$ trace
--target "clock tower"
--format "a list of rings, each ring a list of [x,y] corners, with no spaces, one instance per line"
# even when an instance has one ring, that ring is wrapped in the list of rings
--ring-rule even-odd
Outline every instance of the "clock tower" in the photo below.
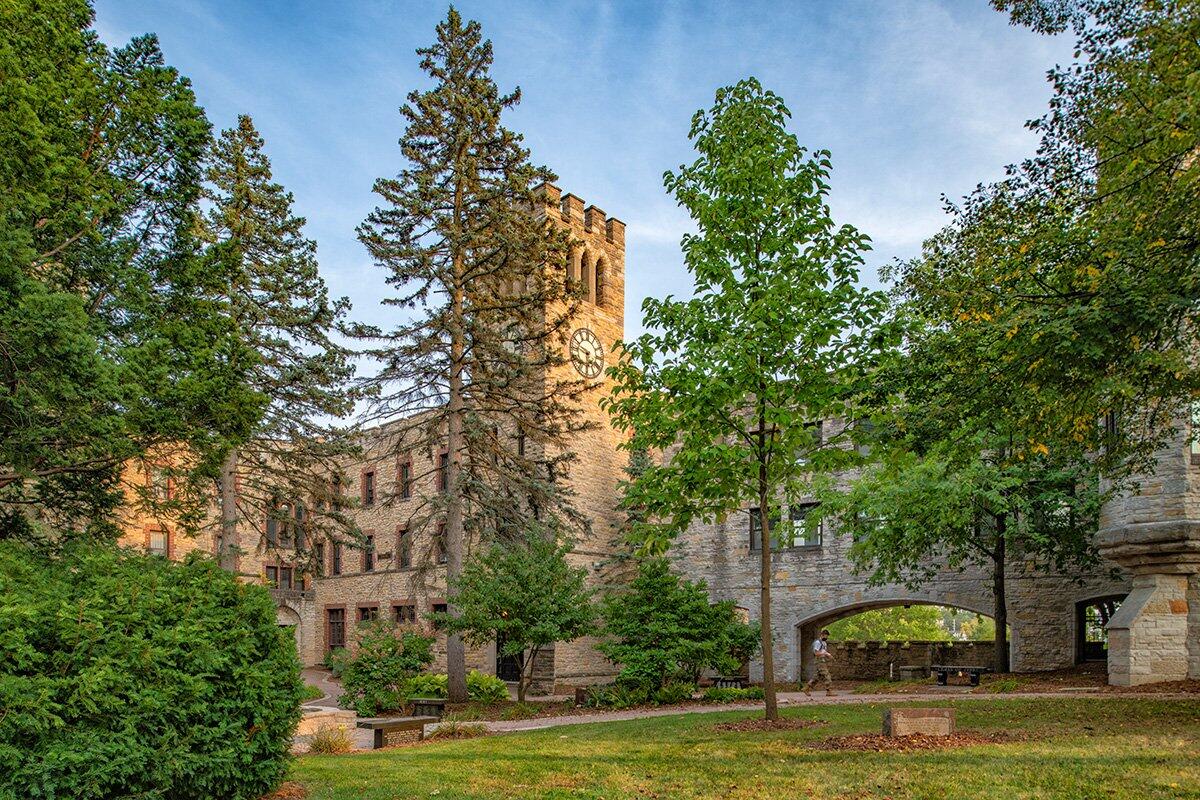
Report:
[[[543,183],[537,190],[543,204],[538,213],[570,233],[572,246],[566,267],[567,277],[581,287],[584,299],[572,321],[567,343],[567,364],[561,367],[592,384],[582,399],[584,416],[596,426],[580,434],[572,447],[578,458],[571,468],[569,483],[575,494],[575,505],[590,523],[590,530],[575,543],[573,562],[587,568],[593,585],[602,584],[603,572],[619,546],[623,517],[618,508],[620,499],[619,482],[624,479],[628,455],[618,448],[625,436],[612,428],[608,416],[598,404],[612,389],[604,370],[613,363],[612,345],[624,337],[625,224],[572,194],[563,194],[557,186]],[[613,667],[594,648],[594,641],[589,639],[555,646],[554,682],[560,686],[577,685],[610,679]]]

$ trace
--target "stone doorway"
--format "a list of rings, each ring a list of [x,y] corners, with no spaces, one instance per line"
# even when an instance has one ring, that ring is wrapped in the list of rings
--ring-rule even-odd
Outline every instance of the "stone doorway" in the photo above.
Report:
[[[1115,595],[1081,601],[1076,604],[1076,664],[1107,661],[1108,653],[1108,624],[1119,608],[1126,595]]]

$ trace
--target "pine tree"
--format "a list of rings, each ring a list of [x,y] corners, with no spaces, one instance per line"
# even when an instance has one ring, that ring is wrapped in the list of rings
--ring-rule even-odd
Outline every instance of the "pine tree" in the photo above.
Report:
[[[355,530],[344,510],[348,501],[329,487],[339,472],[339,460],[354,449],[346,432],[323,421],[348,415],[356,398],[349,385],[354,373],[350,351],[334,337],[347,332],[348,299],[331,299],[318,270],[315,242],[303,236],[304,219],[293,214],[293,196],[273,179],[263,140],[249,116],[241,115],[236,128],[223,131],[212,150],[207,169],[208,197],[212,204],[204,222],[214,265],[222,279],[221,306],[229,316],[237,340],[226,354],[230,370],[265,399],[265,410],[250,432],[227,456],[218,479],[221,525],[218,551],[222,567],[234,570],[240,546],[238,523],[248,523],[271,548],[282,542],[304,551],[306,544]]]
[[[391,453],[420,448],[435,456],[445,447],[444,490],[420,502],[409,529],[443,519],[448,580],[455,581],[461,572],[465,547],[482,537],[520,534],[533,518],[579,524],[562,479],[573,457],[566,445],[571,435],[583,426],[576,407],[584,383],[555,377],[564,361],[567,324],[578,303],[565,284],[568,238],[544,217],[534,186],[555,177],[546,169],[532,166],[521,136],[501,126],[501,113],[519,103],[519,90],[502,96],[489,74],[493,51],[476,21],[466,22],[452,6],[432,46],[417,51],[434,87],[411,93],[400,111],[408,124],[399,145],[409,165],[395,178],[377,180],[374,189],[383,202],[360,227],[359,236],[396,291],[383,302],[407,313],[404,320],[387,332],[375,331],[370,352],[382,363],[378,373],[364,384],[375,393],[367,421],[387,421]],[[447,645],[450,699],[465,699],[465,661],[461,638],[451,634]]]

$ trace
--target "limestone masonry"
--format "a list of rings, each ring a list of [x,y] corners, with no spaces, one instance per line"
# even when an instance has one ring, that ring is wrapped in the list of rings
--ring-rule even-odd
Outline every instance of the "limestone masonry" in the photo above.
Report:
[[[1017,560],[1010,564],[1008,594],[1012,665],[1017,672],[1067,667],[1085,658],[1084,609],[1099,601],[1125,601],[1108,625],[1110,680],[1125,685],[1200,676],[1200,458],[1182,436],[1160,454],[1158,471],[1141,481],[1136,491],[1106,507],[1098,540],[1110,563],[1088,575],[1049,574],[1036,565]],[[240,573],[273,584],[279,623],[293,628],[302,663],[319,664],[331,648],[353,647],[357,622],[380,615],[420,625],[446,601],[445,573],[436,520],[414,525],[414,509],[437,488],[436,454],[414,450],[398,461],[386,426],[367,433],[364,461],[345,467],[361,501],[354,517],[374,546],[370,553],[348,544],[325,543],[318,575],[301,574],[299,553],[260,547],[240,558]],[[777,679],[794,681],[803,675],[812,639],[822,626],[870,608],[917,603],[945,605],[991,615],[990,577],[980,572],[943,570],[917,590],[894,586],[871,587],[849,568],[848,538],[828,523],[817,538],[773,553],[773,617]],[[569,231],[575,243],[566,270],[584,288],[584,305],[571,327],[593,333],[606,359],[625,330],[625,224],[552,185],[542,185],[540,215]],[[568,477],[577,505],[591,523],[590,533],[575,545],[574,562],[587,567],[593,586],[603,586],[619,537],[618,487],[628,456],[618,448],[622,440],[598,405],[610,388],[602,372],[583,401],[585,413],[596,424],[573,445],[579,458]],[[675,565],[687,578],[706,581],[713,599],[732,600],[752,619],[758,619],[759,551],[752,550],[747,516],[739,513],[720,523],[694,525],[672,550]],[[534,690],[557,690],[609,680],[616,670],[586,639],[544,651],[535,667]],[[962,658],[957,663],[987,663],[990,645],[955,645],[955,652],[916,642],[916,650],[895,645],[843,652],[846,669],[852,662],[873,675],[905,665],[927,667],[932,659]],[[129,519],[124,541],[176,558],[195,548],[216,550],[212,534],[178,541],[162,522]],[[468,652],[468,667],[506,676],[494,644]],[[439,638],[435,669],[445,669],[444,637]],[[130,470],[131,481],[154,482],[154,475]],[[751,679],[761,679],[761,662],[750,664]],[[825,430],[835,434],[838,421],[825,421]]]

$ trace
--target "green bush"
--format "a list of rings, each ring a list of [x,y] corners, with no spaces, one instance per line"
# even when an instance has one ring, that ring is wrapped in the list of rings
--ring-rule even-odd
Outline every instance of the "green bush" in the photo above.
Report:
[[[392,621],[377,620],[358,625],[358,651],[347,661],[342,674],[343,695],[338,699],[342,708],[352,708],[359,716],[374,716],[387,712],[401,710],[408,696],[412,679],[432,662],[432,638],[398,628]]]
[[[764,698],[764,692],[762,688],[757,686],[744,688],[728,688],[708,687],[703,694],[703,701],[714,703],[728,703],[752,700],[760,700]]]
[[[651,699],[655,704],[668,705],[682,703],[691,699],[696,688],[694,684],[681,681],[673,681],[665,684],[651,694]]]
[[[497,703],[509,700],[510,696],[507,684],[502,680],[494,676],[485,674],[473,669],[467,676],[466,680],[469,697],[473,700],[483,703]]]
[[[405,686],[405,698],[446,698],[448,694],[448,676],[443,674],[420,673],[409,678]]]
[[[615,683],[611,685],[591,687],[587,693],[586,705],[590,707],[602,708],[625,709],[650,704],[650,692],[646,687],[629,684]]]
[[[686,582],[673,573],[665,559],[655,558],[640,562],[637,575],[628,586],[606,597],[602,605],[607,640],[598,646],[599,650],[622,667],[616,683],[646,688],[651,694],[670,682],[696,683],[702,671],[707,667],[724,674],[734,671],[757,652],[758,626],[744,624],[737,618],[732,602],[710,603],[705,584]]]
[[[331,673],[334,678],[341,678],[345,668],[351,658],[351,654],[347,649],[338,649],[328,650],[323,661],[324,665]]]
[[[277,626],[275,607],[266,588],[242,583],[208,558],[194,553],[181,563],[111,547],[72,547],[52,557],[11,542],[0,542],[0,771],[0,797],[89,798],[256,798],[272,790],[287,773],[291,737],[299,718],[303,686],[292,636]]]

